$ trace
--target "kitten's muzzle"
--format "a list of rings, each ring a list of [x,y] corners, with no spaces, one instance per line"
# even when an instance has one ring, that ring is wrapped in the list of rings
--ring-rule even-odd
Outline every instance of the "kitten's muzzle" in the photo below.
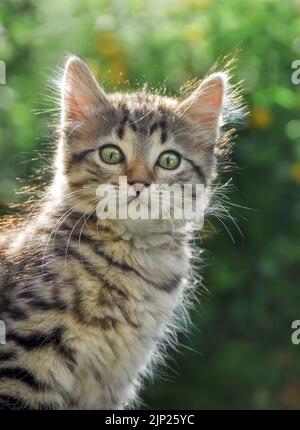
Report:
[[[127,183],[131,186],[132,186],[135,192],[137,197],[141,194],[141,193],[146,187],[150,186],[150,183],[144,182],[139,182],[131,181]]]

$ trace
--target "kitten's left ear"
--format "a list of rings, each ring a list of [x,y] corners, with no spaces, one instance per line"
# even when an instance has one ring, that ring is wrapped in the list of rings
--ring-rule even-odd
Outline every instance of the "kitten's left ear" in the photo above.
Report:
[[[208,130],[216,131],[221,122],[222,112],[224,101],[226,88],[228,79],[226,74],[222,73],[213,73],[205,79],[191,95],[180,104],[179,109],[182,114],[186,114],[188,116],[196,123]]]
[[[71,56],[67,62],[64,71],[62,84],[61,113],[61,117],[62,125],[74,121],[80,122],[90,117],[100,110],[108,104],[108,100],[104,92],[100,87],[92,73],[86,64],[79,58],[75,56]]]

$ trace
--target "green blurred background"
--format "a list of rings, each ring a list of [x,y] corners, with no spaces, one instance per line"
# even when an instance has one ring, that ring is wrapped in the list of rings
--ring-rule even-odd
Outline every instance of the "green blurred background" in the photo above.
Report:
[[[222,178],[224,182],[232,176],[235,188],[229,197],[233,203],[255,209],[249,210],[233,206],[232,213],[243,233],[243,238],[231,220],[225,222],[235,241],[221,224],[212,220],[218,231],[205,238],[206,257],[205,280],[209,293],[203,294],[201,306],[197,306],[191,315],[195,327],[187,337],[181,337],[179,351],[173,352],[163,376],[146,385],[142,393],[146,408],[166,408],[227,409],[300,408],[300,347],[291,343],[291,322],[300,318],[300,86],[291,84],[292,62],[300,57],[300,1],[244,0],[217,1],[211,0],[110,0],[0,0],[0,59],[7,63],[7,85],[0,86],[0,210],[7,213],[9,202],[17,201],[16,190],[21,186],[15,177],[28,178],[39,162],[30,162],[34,149],[44,153],[43,162],[47,165],[51,152],[47,123],[53,112],[53,103],[46,88],[47,81],[55,66],[62,65],[65,54],[73,52],[85,59],[106,88],[122,89],[146,81],[154,87],[164,84],[171,95],[186,81],[206,74],[216,60],[239,49],[233,82],[244,80],[243,89],[250,116],[238,134],[233,158],[239,168]]]

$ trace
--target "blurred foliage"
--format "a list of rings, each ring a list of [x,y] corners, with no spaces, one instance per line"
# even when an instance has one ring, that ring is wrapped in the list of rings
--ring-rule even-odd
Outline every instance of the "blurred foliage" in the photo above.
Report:
[[[242,231],[242,237],[232,221],[227,220],[226,225],[234,239],[233,243],[225,227],[219,224],[217,232],[204,240],[208,265],[205,269],[205,284],[210,292],[203,295],[201,308],[196,307],[191,314],[195,328],[187,338],[180,338],[183,344],[169,362],[168,378],[157,378],[145,388],[142,396],[148,408],[300,408],[300,347],[291,343],[291,321],[300,318],[300,151],[300,88],[291,83],[291,63],[300,56],[300,1],[232,0],[225,2],[210,0],[123,0],[55,0],[49,1],[27,0],[2,0],[0,7],[0,58],[7,63],[7,85],[0,86],[0,205],[5,212],[8,203],[16,199],[17,177],[27,178],[35,165],[29,162],[33,150],[42,151],[46,166],[51,152],[46,124],[53,113],[53,103],[45,86],[55,65],[63,63],[64,55],[72,51],[85,59],[106,88],[122,89],[146,81],[153,87],[165,85],[171,95],[187,80],[205,75],[217,59],[239,50],[234,75],[234,82],[244,80],[243,88],[250,115],[246,126],[239,131],[233,158],[239,168],[233,175],[236,190],[229,196],[234,205],[231,211]],[[45,112],[34,116],[34,110]],[[244,209],[237,205],[248,207],[255,210]]]

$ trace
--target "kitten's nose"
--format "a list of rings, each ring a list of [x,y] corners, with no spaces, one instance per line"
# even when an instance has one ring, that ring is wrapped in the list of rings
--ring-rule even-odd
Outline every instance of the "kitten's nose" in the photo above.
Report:
[[[151,184],[143,182],[137,182],[133,181],[128,183],[130,184],[128,185],[132,185],[135,191],[137,196],[147,187]]]

